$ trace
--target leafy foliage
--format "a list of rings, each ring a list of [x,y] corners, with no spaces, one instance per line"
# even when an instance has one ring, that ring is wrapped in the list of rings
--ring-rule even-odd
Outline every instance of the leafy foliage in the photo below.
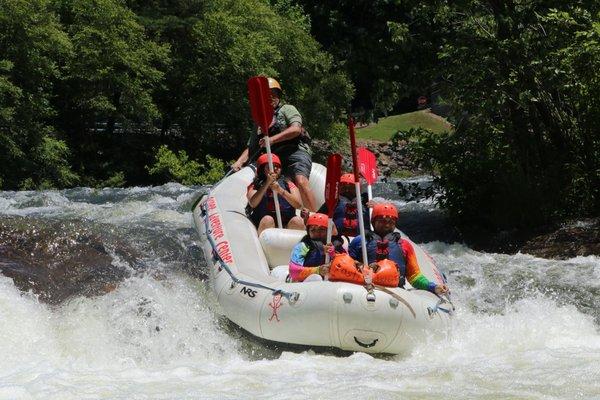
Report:
[[[214,183],[218,181],[224,174],[225,165],[222,161],[208,155],[206,159],[208,166],[203,165],[194,160],[190,160],[186,152],[181,149],[177,154],[170,150],[167,146],[163,145],[158,150],[155,157],[156,161],[152,167],[146,167],[151,175],[163,175],[166,179],[176,181],[186,185],[201,185]]]
[[[144,16],[145,23],[155,36],[170,43],[173,54],[172,68],[167,77],[166,91],[161,95],[174,100],[165,105],[163,112],[163,131],[176,125],[181,128],[188,150],[201,145],[203,150],[228,158],[238,154],[252,127],[247,99],[246,81],[251,76],[261,74],[277,77],[284,88],[285,98],[300,109],[312,134],[323,137],[345,109],[352,93],[350,84],[343,74],[333,70],[332,58],[321,51],[317,42],[309,36],[307,21],[298,8],[281,2],[273,8],[264,0],[217,0],[203,3],[200,10],[187,8],[182,3],[174,8],[135,5],[134,9]]]
[[[463,1],[450,4],[436,3],[424,11],[425,15],[434,15],[443,36],[439,53],[438,73],[442,78],[440,88],[452,106],[455,130],[442,135],[424,134],[413,143],[418,154],[431,159],[445,190],[443,204],[463,223],[497,228],[534,226],[572,215],[595,214],[600,210],[600,140],[594,127],[598,125],[598,81],[590,66],[598,67],[598,5],[594,2],[565,3],[538,0],[525,2]]]
[[[53,84],[60,77],[64,67],[63,60],[71,54],[72,48],[55,15],[50,12],[48,2],[44,0],[7,0],[0,3],[0,164],[4,166],[0,171],[0,179],[4,187],[13,188],[43,185],[69,186],[77,183],[78,177],[71,169],[68,161],[69,151],[64,142],[58,139],[55,129],[49,124],[49,120],[56,114],[51,104]]]
[[[251,129],[245,83],[249,76],[267,73],[281,79],[288,100],[299,107],[313,136],[327,137],[334,123],[342,116],[353,90],[344,74],[334,69],[331,58],[308,33],[309,21],[300,8],[285,0],[270,4],[264,0],[155,1],[87,0],[7,0],[0,3],[0,162],[11,167],[0,171],[2,188],[64,187],[78,184],[101,185],[107,182],[141,184],[156,183],[157,175],[150,176],[144,166],[153,162],[155,149],[163,144],[186,151],[193,158],[203,159],[208,153],[227,159],[240,152]]]
[[[434,67],[436,47],[431,43],[431,38],[435,36],[429,26],[434,23],[422,12],[417,15],[411,15],[411,10],[422,9],[421,1],[353,0],[298,0],[312,19],[311,31],[319,41],[350,78],[356,89],[356,94],[352,103],[353,111],[362,114],[361,118],[367,121],[382,115],[386,115],[402,101],[408,100],[410,109],[416,106],[415,98],[426,91],[431,82],[426,70]]]

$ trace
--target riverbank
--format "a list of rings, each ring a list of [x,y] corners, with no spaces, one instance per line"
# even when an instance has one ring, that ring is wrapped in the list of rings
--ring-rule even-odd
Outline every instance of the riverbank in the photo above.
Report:
[[[476,250],[509,254],[524,253],[547,259],[565,259],[579,256],[600,255],[600,217],[580,220],[571,220],[551,226],[535,227],[525,230],[514,230],[493,232],[476,229],[459,231],[441,210],[434,213],[403,214],[406,221],[399,227],[415,240],[423,242],[429,241],[462,242]],[[365,140],[357,139],[357,145],[367,147],[376,155],[381,178],[385,180],[423,175],[429,173],[419,167],[410,157],[403,142],[383,142],[375,140]],[[343,157],[345,171],[351,171],[351,156],[349,147],[337,147],[328,142],[315,140],[313,146],[315,150],[314,161],[325,164],[327,156],[333,152],[340,152]],[[400,184],[398,191],[402,191]]]
[[[380,177],[384,180],[388,180],[392,178],[404,178],[414,176],[423,175],[428,173],[421,168],[410,158],[403,141],[391,142],[384,142],[376,140],[364,139],[357,139],[357,146],[367,148],[375,154],[377,161]],[[349,145],[334,145],[328,141],[315,139],[312,144],[313,152],[313,161],[326,165],[328,156],[333,153],[341,153],[343,160],[343,168],[347,171],[351,171],[352,167],[352,158]]]

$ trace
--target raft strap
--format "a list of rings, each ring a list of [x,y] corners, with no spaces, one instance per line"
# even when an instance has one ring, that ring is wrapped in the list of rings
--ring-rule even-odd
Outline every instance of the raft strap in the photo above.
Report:
[[[374,285],[375,288],[384,292],[388,294],[402,303],[407,307],[413,316],[415,318],[416,318],[416,314],[410,303],[401,296],[386,287],[378,285]]]
[[[436,295],[439,299],[437,303],[432,307],[428,307],[427,310],[430,316],[440,311],[444,312],[450,315],[452,315],[455,310],[455,308],[453,304],[450,300],[448,295],[444,297],[441,296],[436,294]],[[450,305],[449,309],[441,307],[440,306],[440,305],[446,303]]]
[[[213,250],[213,257],[228,274],[232,280],[232,286],[239,284],[247,286],[271,291],[273,296],[281,295],[281,296],[286,298],[292,304],[298,300],[300,295],[298,292],[288,292],[282,289],[277,289],[258,283],[242,280],[235,276],[229,267],[218,253],[215,242],[211,236],[212,232],[209,226],[209,222],[207,216],[208,214],[203,203],[200,206],[202,212],[201,215],[204,221],[207,238]]]

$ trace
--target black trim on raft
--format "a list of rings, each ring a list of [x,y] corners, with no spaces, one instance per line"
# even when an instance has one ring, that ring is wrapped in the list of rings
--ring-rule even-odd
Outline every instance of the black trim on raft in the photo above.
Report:
[[[193,213],[196,208],[196,207],[200,202],[205,195],[208,196],[210,193],[206,194],[200,194],[199,196],[194,202],[191,208],[191,212]]]
[[[364,348],[368,348],[372,347],[376,345],[379,339],[374,339],[373,342],[369,343],[369,344],[361,342],[355,335],[354,337],[354,341],[360,346]]]

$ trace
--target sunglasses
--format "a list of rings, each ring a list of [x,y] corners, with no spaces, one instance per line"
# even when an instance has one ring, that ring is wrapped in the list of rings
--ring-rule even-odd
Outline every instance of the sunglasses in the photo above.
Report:
[[[376,222],[380,221],[385,223],[396,222],[396,219],[392,217],[386,216],[382,216],[384,217],[376,217],[378,218],[374,219],[374,222]]]

